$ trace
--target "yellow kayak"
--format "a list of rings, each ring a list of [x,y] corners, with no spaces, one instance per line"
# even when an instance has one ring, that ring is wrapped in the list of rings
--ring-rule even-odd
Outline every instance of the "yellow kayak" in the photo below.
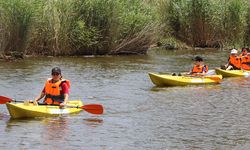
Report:
[[[222,80],[222,75],[213,75],[201,77],[197,77],[181,76],[175,76],[163,74],[149,73],[150,78],[153,83],[158,86],[177,86],[194,85],[205,84],[220,83]]]
[[[59,116],[63,114],[69,114],[78,113],[83,110],[82,109],[76,108],[68,108],[71,106],[82,106],[83,104],[81,100],[76,100],[72,101],[69,101],[68,104],[69,107],[66,107],[62,109],[59,108],[59,106],[45,105],[37,105],[37,106],[32,103],[6,103],[7,108],[12,118],[23,118],[42,117],[48,117]]]
[[[246,77],[250,76],[250,71],[244,70],[226,70],[218,68],[215,69],[216,74],[219,74],[223,76],[224,77]]]

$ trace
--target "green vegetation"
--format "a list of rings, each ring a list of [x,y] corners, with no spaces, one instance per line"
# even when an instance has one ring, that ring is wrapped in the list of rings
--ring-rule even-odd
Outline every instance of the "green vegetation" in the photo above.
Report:
[[[160,0],[160,14],[162,14],[161,21],[165,23],[168,29],[168,34],[194,47],[238,47],[247,46],[249,40],[250,8],[250,0]]]
[[[250,0],[151,0],[52,0],[0,0],[0,54],[11,54],[15,52],[23,54],[46,55],[84,55],[88,54],[93,55],[116,54],[145,54],[150,46],[160,41],[166,42],[170,47],[177,48],[181,45],[196,47],[238,47],[249,46],[250,42]]]
[[[54,0],[0,0],[0,50],[1,54],[4,54],[16,51],[26,54],[45,55],[64,55],[105,54],[131,54],[146,53],[147,49],[155,40],[157,36],[156,31],[157,23],[154,16],[156,14],[152,6],[139,0]]]

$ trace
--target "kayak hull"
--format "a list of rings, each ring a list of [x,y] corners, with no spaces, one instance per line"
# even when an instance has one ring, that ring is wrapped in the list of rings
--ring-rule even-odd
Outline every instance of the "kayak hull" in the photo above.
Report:
[[[149,73],[149,76],[152,82],[157,86],[179,86],[194,85],[209,84],[213,84],[220,83],[222,76],[220,75],[214,75],[207,77],[197,77],[179,76],[175,76],[163,74]],[[210,77],[212,78],[209,78]]]
[[[79,108],[67,108],[60,109],[59,106],[45,105],[40,105],[36,106],[31,103],[26,104],[24,103],[6,103],[6,106],[8,110],[11,117],[14,118],[25,118],[44,117],[54,117],[59,116],[65,114],[71,114],[78,113],[83,110]],[[78,100],[73,100],[75,101],[69,101],[68,104],[70,106],[83,106],[82,101]]]
[[[246,77],[250,76],[250,71],[244,70],[226,70],[218,68],[215,69],[216,74],[219,74],[223,76],[224,77]]]

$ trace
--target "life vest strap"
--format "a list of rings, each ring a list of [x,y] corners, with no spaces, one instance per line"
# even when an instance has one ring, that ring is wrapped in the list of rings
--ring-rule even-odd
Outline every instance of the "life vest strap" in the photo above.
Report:
[[[48,94],[46,94],[45,99],[47,98],[51,98],[53,101],[60,102],[62,103],[64,100],[64,95],[60,95],[56,96]]]
[[[244,62],[241,64],[245,64],[250,65],[250,62]]]

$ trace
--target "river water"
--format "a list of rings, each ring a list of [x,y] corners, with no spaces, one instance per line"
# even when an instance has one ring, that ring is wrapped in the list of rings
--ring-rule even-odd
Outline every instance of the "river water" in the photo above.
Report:
[[[105,109],[104,115],[91,115],[84,111],[76,115],[47,118],[21,119],[11,119],[5,105],[0,105],[0,149],[48,149],[59,150],[64,149],[103,150],[195,150],[249,149],[250,145],[250,91],[250,83],[248,78],[225,78],[222,83],[217,85],[210,85],[175,87],[154,87],[148,76],[147,72],[179,72],[188,71],[192,64],[191,58],[197,55],[202,55],[211,70],[226,62],[228,55],[227,51],[213,50],[202,51],[190,50],[167,51],[163,50],[150,50],[148,55],[138,56],[69,57],[61,57],[57,58],[49,57],[34,57],[12,62],[0,62],[0,94],[12,98],[19,100],[34,99],[42,90],[45,81],[50,75],[51,68],[58,65],[62,70],[63,76],[71,81],[72,85],[69,99],[81,99],[85,104],[95,103],[102,104]]]

